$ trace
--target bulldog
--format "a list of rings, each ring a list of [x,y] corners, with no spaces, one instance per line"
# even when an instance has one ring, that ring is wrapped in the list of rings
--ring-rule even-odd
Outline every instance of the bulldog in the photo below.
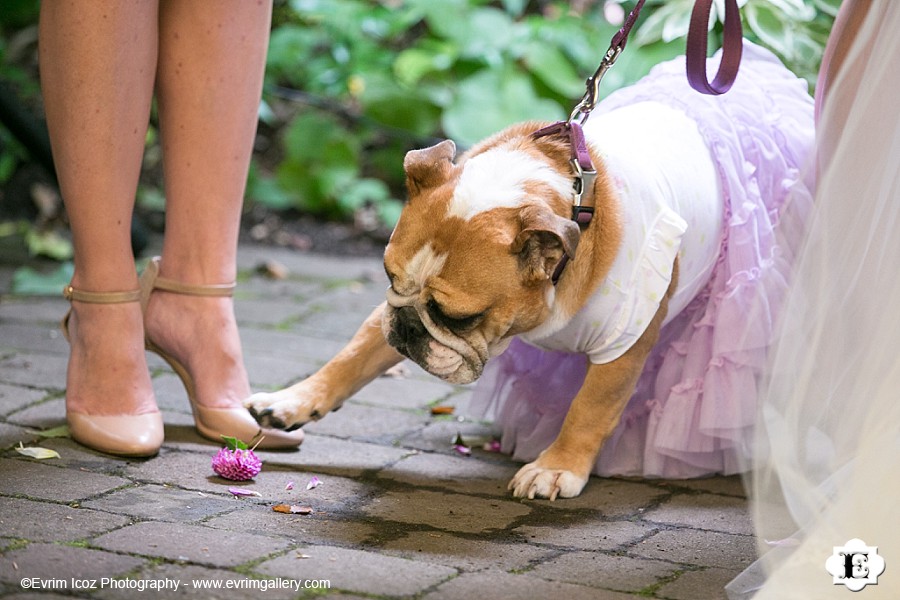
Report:
[[[344,349],[312,376],[283,391],[253,395],[245,405],[263,426],[292,429],[325,416],[370,381],[406,357],[439,378],[458,385],[476,381],[488,360],[502,352],[515,335],[545,347],[584,352],[591,360],[585,383],[573,402],[559,437],[533,462],[523,466],[508,486],[516,497],[574,497],[582,491],[603,442],[613,430],[679,290],[679,278],[695,293],[704,283],[717,254],[693,262],[692,272],[680,278],[678,249],[684,244],[685,221],[660,198],[664,195],[678,207],[680,198],[704,199],[696,209],[712,227],[700,227],[696,233],[717,241],[722,217],[722,200],[712,162],[695,125],[679,112],[659,104],[608,117],[590,120],[584,130],[597,173],[585,197],[594,213],[585,229],[572,217],[577,195],[570,140],[563,132],[534,136],[545,124],[523,122],[476,145],[457,160],[452,140],[408,153],[404,162],[409,199],[386,247],[384,264],[390,283],[385,302],[375,309]],[[677,156],[694,155],[688,172],[672,172],[660,164],[681,164]],[[640,137],[656,129],[679,132],[663,136],[667,144]],[[569,260],[555,284],[553,279],[562,260]],[[604,145],[598,138],[616,140]]]
[[[585,380],[571,404],[557,437],[532,461],[520,468],[508,485],[514,497],[571,498],[582,492],[602,447],[615,428],[664,325],[696,298],[711,302],[708,285],[725,255],[731,198],[740,198],[744,212],[753,193],[766,216],[770,192],[782,203],[789,176],[796,178],[795,158],[802,160],[801,150],[778,154],[769,140],[799,139],[796,149],[809,147],[812,118],[811,102],[804,86],[771,55],[746,47],[742,73],[727,99],[698,99],[683,81],[683,65],[665,66],[663,88],[646,87],[635,102],[592,113],[582,130],[574,124],[520,123],[489,137],[458,157],[452,140],[408,153],[404,161],[408,201],[385,250],[384,266],[390,282],[385,301],[373,311],[343,350],[311,377],[278,392],[254,394],[245,404],[262,426],[290,429],[324,417],[371,380],[406,357],[446,382],[464,384],[478,380],[488,361],[502,353],[516,336],[540,348],[583,354],[588,365]],[[748,167],[753,156],[786,165],[769,177]],[[779,125],[774,119],[795,105],[801,127]],[[730,185],[749,173],[754,176],[745,193]],[[760,101],[780,93],[769,113]],[[670,81],[680,82],[685,91],[669,94]],[[708,112],[698,119],[699,104]]]

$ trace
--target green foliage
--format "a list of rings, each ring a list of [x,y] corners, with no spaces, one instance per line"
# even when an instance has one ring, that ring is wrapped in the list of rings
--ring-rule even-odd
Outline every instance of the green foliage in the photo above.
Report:
[[[270,104],[284,103],[282,86],[302,91],[304,102],[293,104],[280,135],[281,160],[267,169],[256,168],[249,195],[272,206],[283,207],[286,203],[303,210],[332,217],[346,216],[363,205],[374,204],[389,226],[397,216],[403,191],[402,159],[406,151],[449,137],[464,147],[514,122],[531,119],[554,120],[567,116],[573,102],[584,93],[584,75],[592,71],[615,29],[596,7],[582,15],[571,14],[562,2],[548,3],[541,14],[522,0],[491,2],[484,0],[408,0],[388,2],[365,0],[295,0],[278,4],[269,52],[266,97]]]
[[[17,63],[33,44],[33,32],[37,22],[39,6],[38,0],[3,0],[0,12],[0,84],[15,90],[23,98],[31,102],[39,96],[39,87],[36,79],[28,69]],[[0,125],[0,185],[6,183],[20,164],[28,159],[27,153],[9,131]]]
[[[277,104],[281,86],[301,90],[303,102],[291,104],[280,137],[282,160],[268,169],[255,169],[250,186],[250,196],[275,208],[293,207],[334,218],[346,217],[363,204],[374,203],[382,214],[396,215],[403,192],[401,162],[406,151],[448,137],[464,147],[514,122],[531,119],[554,120],[566,117],[584,92],[584,79],[593,72],[618,26],[606,22],[603,1],[586,2],[583,14],[574,14],[568,2],[461,0],[289,0],[278,3],[268,59],[267,98]],[[745,36],[773,50],[800,76],[813,83],[839,0],[740,0]],[[601,93],[606,94],[644,76],[654,64],[682,54],[693,0],[647,2],[631,43],[604,80]],[[712,44],[720,43],[722,15],[714,8]],[[634,5],[634,1],[612,0],[605,5],[621,4],[624,13]]]
[[[0,28],[19,29],[36,23],[38,18],[40,4],[39,0],[3,0],[2,5],[3,9],[0,13]]]
[[[348,219],[362,207],[372,208],[388,227],[396,221],[404,194],[402,163],[405,152],[451,137],[463,148],[514,122],[531,119],[552,120],[566,117],[584,92],[584,79],[594,71],[619,25],[608,23],[605,15],[632,9],[632,0],[275,0],[260,132],[267,142],[255,156],[247,186],[248,199],[277,210],[294,209],[332,219]],[[824,46],[840,0],[739,0],[746,37],[771,49],[796,73],[813,85]],[[602,96],[645,75],[653,65],[683,53],[692,0],[650,0],[646,5],[628,47],[603,80]],[[36,25],[38,0],[3,0],[0,28],[0,78],[37,90],[37,78],[6,60],[11,34]],[[18,145],[0,129],[0,143],[7,151],[0,156],[0,182],[9,175],[20,157]],[[722,2],[715,2],[710,36],[713,48],[721,45]],[[141,185],[141,205],[162,205],[162,195],[151,185]],[[144,167],[158,179],[156,142],[151,135]],[[155,183],[152,175],[144,183]]]
[[[812,90],[814,85],[828,35],[840,4],[840,0],[738,0],[742,18],[744,37],[769,48],[797,75],[807,80]],[[666,0],[647,17],[640,26],[635,37],[636,45],[646,48],[658,43],[681,41],[687,34],[691,11],[695,0]],[[718,2],[712,5],[713,36],[721,43],[722,23],[724,19],[724,3]]]
[[[54,270],[48,273],[39,272],[29,267],[21,267],[15,271],[11,284],[12,293],[26,296],[30,295],[37,296],[51,296],[58,297],[62,288],[70,282],[74,272],[73,262],[63,262]]]

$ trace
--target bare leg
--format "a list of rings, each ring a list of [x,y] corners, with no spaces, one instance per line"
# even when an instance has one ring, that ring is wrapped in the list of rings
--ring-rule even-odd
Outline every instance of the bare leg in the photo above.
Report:
[[[227,0],[213,3],[164,0],[160,2],[159,60],[157,90],[166,187],[166,231],[160,271],[161,276],[188,284],[219,284],[235,281],[236,255],[241,209],[256,127],[271,16],[271,1]],[[231,299],[194,297],[157,291],[151,297],[145,321],[148,337],[180,361],[193,377],[199,404],[211,407],[239,407],[250,391]]]
[[[72,283],[76,289],[94,292],[126,291],[138,288],[130,241],[130,223],[149,117],[157,54],[157,3],[119,0],[81,2],[57,1],[42,4],[40,26],[40,55],[43,96],[59,180],[73,234],[75,272]],[[72,346],[67,377],[67,411],[98,415],[122,415],[155,412],[156,408],[143,350],[143,331],[139,304],[88,304],[74,301],[70,327]]]

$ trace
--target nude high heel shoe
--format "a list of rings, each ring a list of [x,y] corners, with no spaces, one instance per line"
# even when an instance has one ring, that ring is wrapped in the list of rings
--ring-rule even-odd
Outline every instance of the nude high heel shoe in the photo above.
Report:
[[[303,441],[303,431],[288,432],[270,429],[262,429],[245,408],[215,408],[205,407],[199,404],[192,376],[180,362],[146,336],[145,343],[147,349],[157,354],[166,361],[180,378],[186,390],[191,406],[197,430],[205,438],[221,443],[222,436],[235,437],[251,445],[262,435],[262,441],[257,445],[261,449],[277,449],[294,448]],[[229,297],[233,295],[235,283],[210,285],[190,285],[159,276],[160,258],[155,256],[147,265],[140,278],[140,286],[142,309],[145,315],[151,292],[157,290],[193,296],[218,297]]]
[[[131,457],[149,457],[157,454],[163,442],[164,436],[163,419],[159,411],[134,415],[91,415],[67,410],[66,417],[70,433],[73,439],[85,446],[109,454]],[[140,290],[122,292],[89,292],[77,290],[70,285],[64,289],[63,294],[67,300],[95,304],[110,304],[136,302],[140,300]],[[70,341],[69,323],[72,312],[70,308],[60,324],[65,340]]]

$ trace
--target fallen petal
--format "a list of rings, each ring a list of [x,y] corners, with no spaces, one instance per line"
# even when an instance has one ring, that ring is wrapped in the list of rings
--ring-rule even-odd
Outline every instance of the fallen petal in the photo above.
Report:
[[[431,408],[431,415],[450,415],[454,413],[455,408],[452,406],[435,406]]]
[[[308,483],[306,487],[307,491],[313,489],[322,483],[320,479],[316,476],[313,476]]]
[[[455,451],[462,455],[467,456],[471,455],[471,449],[465,445],[455,444],[453,447]]]
[[[487,442],[483,445],[483,450],[490,452],[501,452],[501,442],[498,440],[492,440]]]
[[[20,441],[19,447],[15,448],[16,451],[21,454],[27,456],[37,459],[61,458],[59,454],[54,450],[38,447],[24,447]]]
[[[260,497],[263,495],[256,491],[252,490],[233,487],[229,487],[228,491],[235,496],[241,497],[246,496],[253,496]]]
[[[286,484],[285,489],[286,490],[288,490],[289,491],[294,489],[294,482],[292,481],[290,481]]]

